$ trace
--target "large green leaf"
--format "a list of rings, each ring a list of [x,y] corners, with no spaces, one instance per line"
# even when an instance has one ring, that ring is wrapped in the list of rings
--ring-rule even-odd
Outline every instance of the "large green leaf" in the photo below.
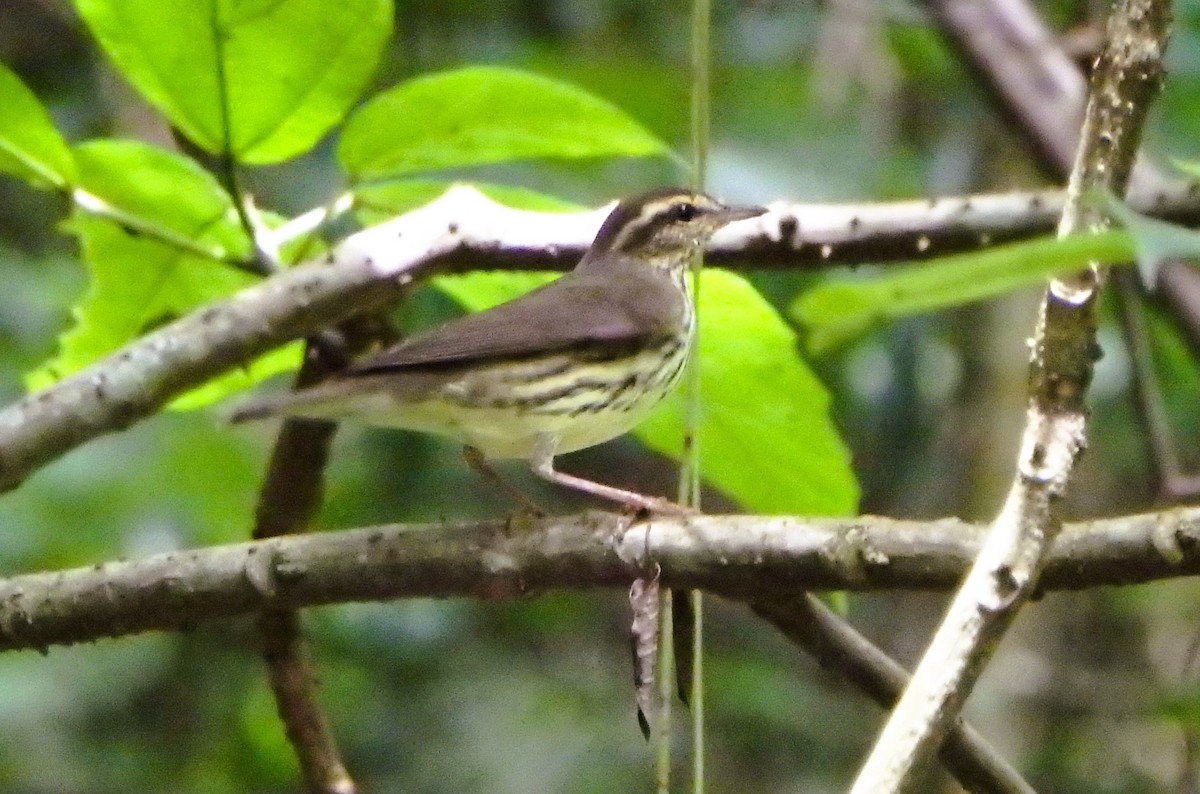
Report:
[[[16,75],[0,63],[0,172],[9,173],[40,187],[64,188],[74,180],[74,165],[69,149],[53,125],[46,109]]]
[[[722,270],[706,269],[702,275],[699,309],[701,321],[699,342],[701,395],[699,435],[701,471],[705,479],[747,507],[759,512],[807,515],[850,515],[857,510],[858,490],[847,449],[829,415],[829,394],[798,354],[796,336],[776,311],[743,277]],[[634,433],[652,448],[677,458],[681,457],[686,393],[679,389]]]
[[[391,31],[392,3],[385,0],[257,0],[76,0],[77,7],[102,47],[139,91],[190,139],[212,154],[228,151],[241,162],[261,164],[280,161],[309,149],[345,114],[372,73]]]
[[[607,102],[574,86],[530,73],[490,66],[474,66],[412,79],[376,96],[350,117],[339,142],[337,154],[342,166],[357,181],[407,175],[430,170],[461,167],[531,158],[576,158],[661,155],[670,153],[668,147],[622,111]]]
[[[706,269],[702,275],[700,308],[701,326],[699,351],[701,386],[700,436],[701,468],[704,479],[749,509],[762,512],[815,515],[839,515],[855,512],[859,489],[850,466],[848,452],[828,414],[829,395],[798,355],[795,335],[778,314],[745,279],[725,271]],[[473,273],[436,279],[436,286],[469,309],[480,310],[522,294],[554,277],[543,273]],[[683,390],[676,391],[633,434],[653,449],[676,458],[681,456],[685,407]]]
[[[134,141],[102,140],[85,143],[74,150],[81,186],[123,215],[139,219],[139,229],[76,210],[69,227],[78,235],[91,278],[87,292],[75,310],[75,325],[61,336],[59,354],[26,377],[30,389],[40,388],[85,366],[106,353],[204,303],[230,294],[255,280],[250,274],[163,241],[174,236],[237,256],[249,253],[249,244],[237,221],[230,198],[210,175],[189,159]],[[245,388],[247,378],[258,379],[295,365],[297,357],[295,351],[275,354],[225,384],[225,389],[206,388],[206,399],[216,399],[231,390]],[[199,398],[191,398],[187,403],[195,407]]]

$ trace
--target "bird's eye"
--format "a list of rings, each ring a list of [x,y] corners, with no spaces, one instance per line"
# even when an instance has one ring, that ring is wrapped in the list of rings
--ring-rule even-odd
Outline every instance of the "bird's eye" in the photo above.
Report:
[[[681,221],[686,222],[693,220],[697,214],[697,209],[695,205],[689,202],[685,202],[680,204],[676,205],[675,210],[676,217]]]

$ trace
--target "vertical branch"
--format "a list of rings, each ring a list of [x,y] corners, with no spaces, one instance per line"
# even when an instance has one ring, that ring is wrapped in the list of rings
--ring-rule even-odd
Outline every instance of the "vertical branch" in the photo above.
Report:
[[[328,721],[317,702],[315,673],[301,631],[298,612],[273,608],[262,613],[258,622],[269,679],[285,732],[296,753],[307,791],[313,794],[354,794],[356,787],[342,761]],[[275,443],[257,506],[253,538],[260,539],[305,531],[318,509],[321,497],[323,472],[337,424],[325,421],[288,419],[283,422]],[[344,337],[336,339],[334,334],[312,339],[308,344],[304,362],[296,378],[295,388],[307,386],[344,367],[350,354],[387,333],[360,320],[343,323]]]
[[[262,613],[258,622],[269,681],[286,734],[296,754],[307,791],[313,794],[354,794],[355,785],[342,761],[328,722],[317,700],[315,673],[301,632],[298,613],[290,610],[271,609]],[[284,421],[276,441],[260,496],[253,535],[257,539],[304,531],[319,503],[321,476],[336,425],[330,422],[288,419]],[[316,347],[310,345],[306,353],[305,364],[297,379],[297,387],[315,379],[313,372],[326,368]]]
[[[1073,119],[1083,113],[1086,83],[1084,77],[1033,8],[1022,0],[926,0],[944,32],[968,63],[975,67],[999,101],[1000,109],[1018,119],[1019,131],[1036,151],[1044,153],[1048,172],[1062,177],[1070,172],[1079,130]],[[1181,464],[1150,359],[1150,341],[1144,337],[1140,291],[1134,281],[1118,274],[1117,296],[1122,305],[1122,326],[1134,363],[1136,405],[1151,441],[1161,498],[1181,502],[1200,494],[1200,475],[1186,473]],[[1156,286],[1194,345],[1200,336],[1200,277],[1188,262],[1168,259],[1159,266]],[[1130,179],[1129,198],[1168,192],[1181,180],[1156,168],[1147,158],[1136,163]]]
[[[1062,526],[1058,504],[1067,487],[1078,455],[1086,443],[1086,393],[1097,354],[1095,305],[1102,274],[1095,266],[1073,277],[1051,281],[1044,300],[1031,354],[1029,407],[1013,485],[980,553],[851,790],[857,794],[909,791],[916,776],[940,745],[996,645],[1035,586],[1045,553]],[[1088,191],[1104,188],[1123,195],[1140,140],[1145,114],[1159,87],[1170,12],[1165,0],[1117,0],[1109,21],[1106,44],[1094,67],[1083,128],[1058,233],[1064,235],[1102,228],[1105,220],[1083,200]]]

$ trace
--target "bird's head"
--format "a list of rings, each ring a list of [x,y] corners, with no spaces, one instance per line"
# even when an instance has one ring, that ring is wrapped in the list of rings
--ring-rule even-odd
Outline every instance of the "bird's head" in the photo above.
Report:
[[[600,257],[615,256],[637,259],[659,265],[672,267],[682,264],[719,229],[728,223],[757,216],[766,211],[763,207],[728,206],[703,193],[678,188],[663,188],[622,200],[603,223],[585,259],[594,261]]]

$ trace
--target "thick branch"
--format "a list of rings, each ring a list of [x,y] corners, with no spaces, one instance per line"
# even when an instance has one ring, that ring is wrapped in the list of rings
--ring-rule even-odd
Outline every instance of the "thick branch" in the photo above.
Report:
[[[819,520],[742,516],[661,519],[630,525],[630,519],[606,512],[541,520],[516,532],[500,521],[446,525],[395,525],[295,536],[171,553],[134,561],[113,562],[69,570],[19,575],[0,582],[0,650],[49,647],[155,630],[178,630],[204,620],[252,614],[270,608],[297,608],[346,602],[417,597],[513,598],[553,589],[625,587],[636,577],[661,565],[663,581],[673,587],[700,589],[746,601],[785,597],[810,590],[950,589],[956,585],[978,551],[985,529],[955,520],[912,522],[870,517]],[[1070,525],[1055,543],[1039,586],[1048,591],[1133,583],[1200,573],[1200,507]]]

